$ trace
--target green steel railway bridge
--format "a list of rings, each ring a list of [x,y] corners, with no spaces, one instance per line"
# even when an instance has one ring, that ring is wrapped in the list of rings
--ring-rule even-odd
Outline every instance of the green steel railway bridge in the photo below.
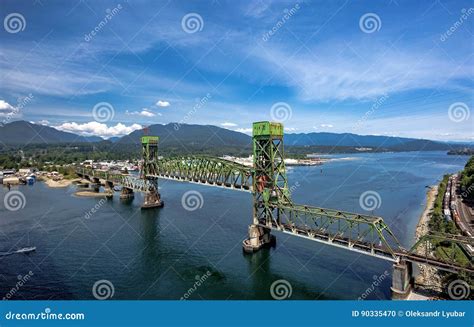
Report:
[[[249,192],[253,195],[253,220],[248,230],[249,236],[243,243],[244,251],[250,253],[275,243],[275,237],[271,234],[272,230],[379,258],[393,262],[392,289],[394,298],[404,298],[408,295],[414,282],[413,271],[413,264],[422,264],[431,266],[443,271],[474,274],[473,258],[461,255],[466,245],[474,246],[474,239],[457,235],[429,234],[424,236],[410,249],[403,248],[392,231],[381,217],[346,212],[335,209],[329,209],[297,204],[292,201],[287,178],[284,160],[283,135],[283,124],[270,122],[255,122],[253,126],[253,168],[219,158],[203,156],[186,156],[167,158],[158,158],[158,136],[143,136],[141,140],[142,145],[143,163],[139,176],[135,177],[123,174],[114,174],[97,170],[77,168],[77,175],[99,185],[103,184],[106,189],[112,190],[116,184],[122,186],[121,198],[133,197],[134,192],[143,192],[145,196],[143,208],[152,208],[164,206],[158,190],[158,179],[162,178]]]

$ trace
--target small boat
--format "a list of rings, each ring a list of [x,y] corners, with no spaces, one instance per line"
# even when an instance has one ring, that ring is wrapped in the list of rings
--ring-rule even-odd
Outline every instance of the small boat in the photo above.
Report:
[[[28,253],[32,252],[36,250],[36,247],[34,246],[30,247],[27,247],[20,249],[17,250],[16,253]]]
[[[0,257],[5,256],[7,256],[19,253],[23,253],[27,254],[36,250],[36,247],[34,246],[30,247],[27,247],[16,250],[15,250],[8,252],[0,252]]]

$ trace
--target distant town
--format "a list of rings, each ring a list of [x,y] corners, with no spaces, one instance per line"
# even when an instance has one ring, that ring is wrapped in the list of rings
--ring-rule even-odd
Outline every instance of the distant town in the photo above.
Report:
[[[27,167],[18,169],[5,169],[0,171],[0,183],[5,185],[28,184],[33,184],[37,179],[46,181],[50,181],[51,186],[55,184],[51,182],[58,182],[64,179],[75,179],[74,168],[78,166],[104,171],[109,171],[115,173],[127,174],[139,171],[142,160],[95,160],[89,159],[81,162],[75,163],[58,165],[53,162],[45,162],[41,170],[36,167]],[[315,166],[320,165],[331,160],[330,158],[314,157],[314,155],[304,159],[296,159],[288,158],[284,160],[286,166]],[[249,167],[253,165],[253,157],[238,157],[225,155],[220,158],[241,164]]]

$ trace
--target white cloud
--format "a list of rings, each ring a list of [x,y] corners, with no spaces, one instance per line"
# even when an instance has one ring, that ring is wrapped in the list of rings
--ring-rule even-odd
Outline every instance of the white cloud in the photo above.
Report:
[[[162,100],[158,100],[160,101],[156,102],[156,106],[161,107],[166,107],[170,106],[170,102]]]
[[[117,136],[122,136],[143,128],[140,124],[134,124],[127,126],[121,123],[119,123],[114,126],[107,126],[106,124],[93,121],[94,122],[83,123],[69,122],[53,127],[59,130],[69,132],[75,133],[84,136],[98,136],[106,138]]]
[[[13,106],[10,105],[10,104],[3,100],[0,100],[0,110],[13,110]]]
[[[221,123],[221,126],[228,127],[234,127],[238,126],[237,124],[229,122],[228,122]]]
[[[291,132],[299,130],[297,129],[299,128],[290,127],[286,127],[283,129],[287,132]]]
[[[331,124],[320,124],[320,127],[325,128],[332,128],[335,127]]]
[[[42,125],[46,126],[50,124],[51,123],[47,120],[41,120],[36,123]]]
[[[235,131],[243,133],[250,134],[252,133],[252,128],[239,128],[235,130]]]
[[[147,117],[154,117],[155,115],[154,113],[146,110],[142,110],[139,114],[139,115]]]
[[[247,16],[249,16],[255,18],[260,18],[265,15],[266,11],[270,8],[271,4],[271,2],[270,1],[266,2],[262,1],[256,1],[254,2],[250,2],[249,5],[244,8],[245,14]]]
[[[152,112],[149,109],[145,108],[144,108],[140,111],[129,112],[127,109],[126,114],[127,115],[137,115],[145,117],[153,117],[158,115]],[[159,116],[162,116],[160,115],[162,114],[158,113]]]
[[[4,116],[11,115],[15,114],[17,110],[11,105],[5,101],[4,100],[0,100],[0,116]]]
[[[292,56],[293,51],[269,46],[263,51],[257,51],[253,53],[263,64],[259,66],[271,72],[276,72],[275,79],[298,91],[299,98],[305,101],[325,101],[355,99],[371,99],[382,95],[422,89],[443,89],[468,90],[462,81],[471,79],[473,75],[468,60],[458,67],[435,52],[423,51],[416,48],[399,48],[395,51],[386,45],[379,43],[367,44],[361,41],[348,45],[343,42],[339,43],[322,43],[312,47],[307,51],[301,51]]]
[[[2,87],[9,90],[25,92],[30,91],[35,94],[44,94],[64,97],[67,96],[75,96],[105,92],[118,83],[108,75],[99,73],[88,65],[72,64],[76,60],[64,60],[65,50],[49,51],[47,56],[34,49],[26,56],[24,54],[24,49],[7,48],[3,47],[0,58],[0,66],[2,70]],[[22,70],[15,69],[11,63],[16,58],[22,55]],[[58,62],[63,63],[58,66]]]

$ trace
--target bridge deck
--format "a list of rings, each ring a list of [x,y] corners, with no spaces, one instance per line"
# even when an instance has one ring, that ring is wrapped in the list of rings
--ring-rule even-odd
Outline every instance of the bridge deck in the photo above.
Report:
[[[215,186],[245,191],[252,191],[252,168],[243,165],[235,162],[223,159],[204,156],[195,156],[193,157],[182,157],[164,158],[153,162],[148,165],[147,173],[147,177],[157,177],[181,181],[184,181],[212,186]]]
[[[394,262],[405,260],[417,263],[430,265],[442,270],[454,272],[463,271],[474,273],[473,265],[463,266],[446,262],[433,258],[417,254],[415,250],[416,244],[409,252],[396,244],[388,245],[383,237],[378,240],[384,240],[384,244],[366,240],[360,235],[367,236],[367,234],[361,233],[355,238],[346,237],[352,228],[358,224],[366,224],[376,228],[380,234],[389,229],[383,222],[382,218],[344,212],[338,210],[326,209],[294,204],[275,204],[280,208],[284,222],[271,221],[269,226],[268,222],[258,225],[263,227],[337,247]],[[222,167],[222,160],[210,163],[207,158],[201,158],[197,161],[191,161],[185,158],[169,160],[164,166],[156,167],[155,174],[146,176],[150,178],[163,178],[178,181],[195,183],[209,186],[220,187],[237,190],[252,192],[252,179],[249,175],[250,168],[233,163],[226,167]],[[80,176],[97,178],[141,192],[148,192],[151,188],[147,181],[136,176],[117,174],[80,168],[75,171]],[[472,242],[472,240],[455,236],[448,238],[439,235],[440,239],[455,242]],[[331,232],[331,225],[343,221],[348,227]],[[191,169],[197,169],[200,173],[191,173]],[[397,246],[397,250],[391,250],[393,245]],[[299,222],[299,226],[295,225],[295,221]]]
[[[225,183],[205,180],[201,179],[197,179],[177,176],[158,174],[156,175],[146,175],[149,177],[153,177],[170,180],[197,184],[209,186],[218,187],[229,189],[242,191],[252,193],[252,187],[248,185],[243,185],[237,184],[237,185],[230,183]]]
[[[474,267],[463,266],[444,262],[443,261],[409,252],[408,250],[401,248],[393,254],[389,251],[381,246],[361,240],[352,240],[346,237],[336,236],[332,234],[319,231],[296,227],[289,224],[279,224],[274,223],[270,226],[259,224],[262,227],[267,228],[307,239],[325,244],[368,255],[392,262],[398,262],[404,260],[416,263],[430,265],[442,270],[451,272],[464,271],[471,273],[474,273]]]

